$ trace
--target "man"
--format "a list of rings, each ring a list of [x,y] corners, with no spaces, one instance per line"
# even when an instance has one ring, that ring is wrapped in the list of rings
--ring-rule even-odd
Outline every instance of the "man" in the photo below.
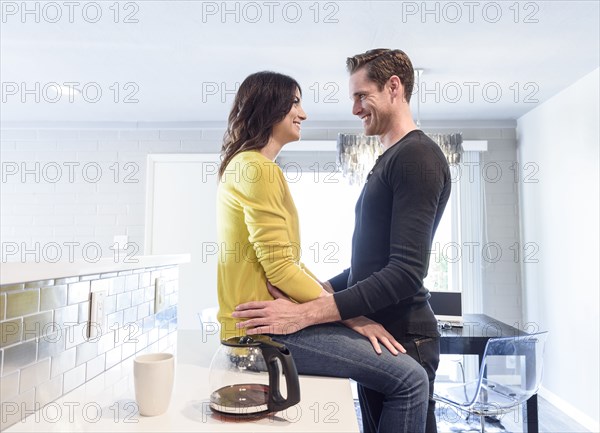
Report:
[[[439,147],[415,126],[409,106],[414,80],[414,71],[408,56],[400,50],[377,49],[349,58],[346,63],[350,74],[349,88],[353,104],[352,112],[362,120],[366,135],[378,135],[384,149],[370,173],[357,203],[355,229],[353,237],[351,267],[324,284],[335,294],[302,304],[295,304],[283,299],[242,304],[233,312],[233,317],[248,318],[237,326],[248,328],[248,334],[283,334],[312,325],[347,319],[363,315],[384,326],[406,350],[427,372],[431,397],[439,356],[439,334],[435,317],[428,303],[429,291],[422,285],[427,272],[432,241],[450,194],[451,185],[448,164]],[[376,432],[383,405],[383,395],[359,384],[359,392],[365,433]],[[427,414],[426,432],[436,432],[434,401],[430,398]]]

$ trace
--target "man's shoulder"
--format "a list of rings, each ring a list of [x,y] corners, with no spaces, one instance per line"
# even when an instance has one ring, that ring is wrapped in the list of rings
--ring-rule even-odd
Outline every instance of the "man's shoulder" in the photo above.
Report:
[[[414,162],[423,163],[431,162],[447,166],[447,161],[440,147],[428,136],[423,132],[419,130],[413,131],[390,149],[390,161]]]

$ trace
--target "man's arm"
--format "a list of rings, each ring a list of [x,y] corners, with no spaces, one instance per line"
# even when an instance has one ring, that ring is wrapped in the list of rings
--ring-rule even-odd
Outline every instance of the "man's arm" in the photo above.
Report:
[[[347,288],[348,286],[348,280],[350,272],[350,268],[347,268],[341,273],[327,281],[333,289],[333,292],[338,292]]]
[[[238,306],[232,314],[233,317],[252,317],[251,319],[238,323],[237,327],[247,327],[246,333],[250,335],[267,333],[274,334],[287,334],[299,331],[307,326],[339,320],[339,312],[328,291],[333,290],[329,282],[323,283],[326,295],[316,300],[301,304],[295,304],[286,299],[284,294],[269,284],[269,290],[276,299],[273,301],[251,302]],[[385,347],[394,355],[401,353],[406,353],[406,349],[380,324],[362,316],[342,321],[344,325],[367,338],[378,355],[382,353],[381,344]]]

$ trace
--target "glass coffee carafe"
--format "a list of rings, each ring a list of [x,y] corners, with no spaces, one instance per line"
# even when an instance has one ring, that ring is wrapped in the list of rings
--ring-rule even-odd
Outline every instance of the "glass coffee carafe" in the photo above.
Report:
[[[300,393],[298,376],[294,361],[288,349],[283,345],[276,342],[265,336],[243,337],[230,338],[221,342],[220,346],[211,363],[209,375],[209,383],[211,391],[210,402],[211,409],[219,413],[237,417],[252,416],[280,411],[296,404],[300,401]],[[285,376],[285,381],[281,381],[281,376]]]

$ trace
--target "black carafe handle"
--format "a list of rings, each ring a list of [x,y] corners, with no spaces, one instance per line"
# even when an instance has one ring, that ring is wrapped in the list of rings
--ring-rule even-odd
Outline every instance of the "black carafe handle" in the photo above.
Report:
[[[273,342],[266,343],[262,341],[261,347],[266,363],[269,377],[268,410],[272,412],[280,411],[299,403],[300,399],[300,389],[297,371],[294,361],[288,349],[283,345]],[[279,369],[277,363],[277,358],[281,363],[286,382],[287,394],[287,398],[283,398],[280,391],[279,374]]]

